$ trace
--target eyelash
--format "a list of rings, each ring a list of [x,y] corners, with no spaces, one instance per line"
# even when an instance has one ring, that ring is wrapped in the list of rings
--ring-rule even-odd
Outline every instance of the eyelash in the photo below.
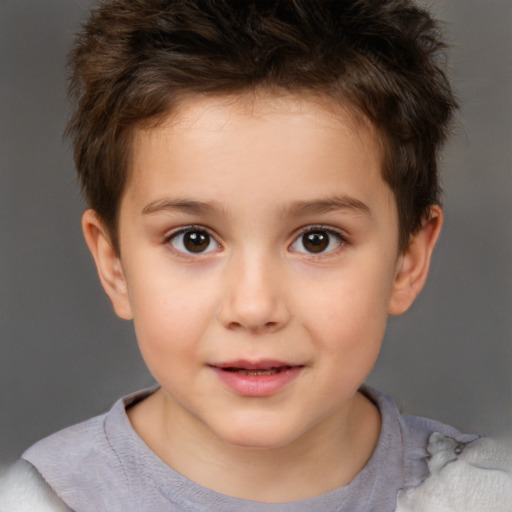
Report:
[[[188,233],[203,233],[210,238],[209,239],[207,248],[209,248],[212,243],[215,243],[218,249],[222,248],[214,236],[210,232],[208,229],[202,226],[190,225],[179,229],[171,233],[164,238],[164,245],[170,245],[174,251],[184,257],[194,257],[203,255],[208,254],[216,250],[200,251],[196,252],[196,253],[192,251],[182,250],[174,246],[173,243],[180,235],[184,235]]]
[[[325,257],[337,251],[348,243],[345,237],[339,231],[327,226],[319,225],[310,225],[299,232],[288,247],[293,252],[315,257]],[[179,229],[171,233],[164,238],[164,244],[170,245],[175,252],[184,257],[195,257],[208,254],[222,248],[215,238],[208,229],[202,226],[195,225],[191,225]],[[180,236],[189,233],[203,233],[209,238],[205,249],[209,249],[212,244],[216,244],[216,249],[210,250],[195,251],[190,251],[185,248],[181,249],[172,244]],[[293,249],[293,246],[302,242],[304,246],[304,236],[310,234],[327,234],[327,245],[324,249],[320,246],[319,252]],[[336,238],[338,246],[328,249],[332,243],[332,237]],[[183,245],[184,241],[180,243]]]
[[[346,237],[339,231],[331,227],[322,225],[310,225],[303,229],[294,239],[289,247],[292,248],[296,244],[302,240],[305,235],[316,233],[323,233],[327,234],[329,238],[327,242],[329,246],[332,242],[331,238],[333,237],[337,240],[338,244],[336,247],[328,250],[322,250],[316,253],[312,251],[293,251],[317,258],[322,257],[326,257],[334,253],[336,253],[343,247],[348,244]]]

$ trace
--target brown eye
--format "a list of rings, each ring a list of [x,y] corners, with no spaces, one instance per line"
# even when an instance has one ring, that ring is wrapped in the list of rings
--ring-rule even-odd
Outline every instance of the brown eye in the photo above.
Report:
[[[171,237],[170,242],[173,247],[179,251],[190,254],[197,254],[210,252],[219,248],[219,244],[212,238],[208,232],[200,229],[190,229],[175,234]]]
[[[310,232],[302,235],[302,243],[304,247],[308,252],[315,253],[319,253],[325,251],[329,244],[329,235],[324,232]]]
[[[290,247],[291,251],[310,254],[318,254],[330,252],[339,247],[345,241],[340,234],[333,230],[323,229],[316,229],[312,228],[298,237]]]
[[[190,252],[202,252],[206,250],[209,245],[210,241],[210,237],[207,233],[199,231],[191,231],[184,234],[183,244],[186,249]]]

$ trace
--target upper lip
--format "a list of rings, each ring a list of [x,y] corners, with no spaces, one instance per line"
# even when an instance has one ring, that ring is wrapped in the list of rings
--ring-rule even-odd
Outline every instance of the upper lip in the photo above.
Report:
[[[250,370],[262,370],[275,368],[294,367],[304,366],[293,363],[276,360],[268,359],[255,361],[243,360],[238,360],[226,362],[216,363],[211,364],[210,366],[221,369],[225,369],[232,368]]]

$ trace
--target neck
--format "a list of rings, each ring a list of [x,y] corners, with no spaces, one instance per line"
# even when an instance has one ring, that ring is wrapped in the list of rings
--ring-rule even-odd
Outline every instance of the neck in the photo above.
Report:
[[[166,401],[161,390],[130,410],[129,417],[134,428],[146,443],[161,459],[178,472],[193,481],[216,492],[243,499],[264,502],[284,502],[305,499],[322,494],[349,483],[367,463],[377,444],[381,423],[379,411],[367,398],[358,393],[342,411],[335,413],[286,446],[267,448],[251,448],[234,445],[221,440],[199,423],[193,428],[168,420],[175,417],[172,404],[162,407]]]

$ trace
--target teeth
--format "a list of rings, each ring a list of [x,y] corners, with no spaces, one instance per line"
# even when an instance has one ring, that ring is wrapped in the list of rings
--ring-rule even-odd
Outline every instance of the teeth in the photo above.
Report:
[[[256,376],[265,375],[269,375],[278,373],[281,369],[271,368],[273,369],[261,370],[239,370],[236,372],[245,375]]]
[[[253,369],[231,368],[226,368],[227,371],[234,372],[242,375],[255,376],[259,376],[270,375],[279,373],[286,368],[281,368],[259,369]]]

